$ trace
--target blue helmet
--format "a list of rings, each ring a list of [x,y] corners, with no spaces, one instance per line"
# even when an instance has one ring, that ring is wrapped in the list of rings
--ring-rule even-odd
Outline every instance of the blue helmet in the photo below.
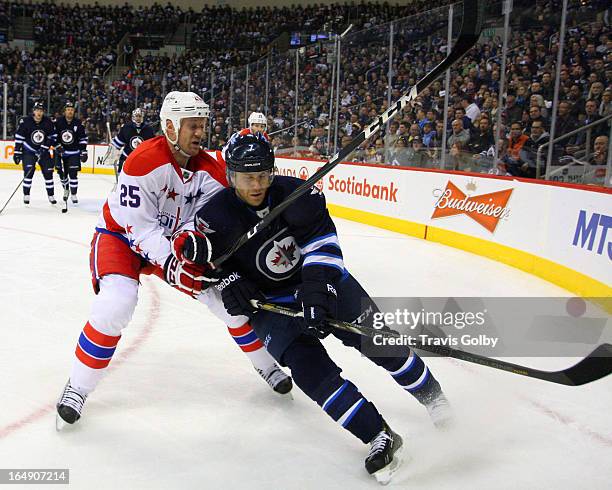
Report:
[[[259,172],[273,169],[275,159],[273,150],[271,145],[263,136],[259,135],[247,134],[243,135],[236,133],[230,140],[225,149],[225,158],[228,171],[241,172]]]

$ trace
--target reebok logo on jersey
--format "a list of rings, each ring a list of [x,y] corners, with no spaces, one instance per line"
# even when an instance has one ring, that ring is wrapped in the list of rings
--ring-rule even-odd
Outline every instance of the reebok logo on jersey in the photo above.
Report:
[[[223,291],[224,288],[228,286],[233,282],[239,279],[241,279],[241,276],[236,272],[231,274],[225,278],[221,279],[215,286],[219,292]]]
[[[330,292],[335,296],[337,297],[337,293],[335,289],[331,284],[327,284],[327,288],[328,292]]]

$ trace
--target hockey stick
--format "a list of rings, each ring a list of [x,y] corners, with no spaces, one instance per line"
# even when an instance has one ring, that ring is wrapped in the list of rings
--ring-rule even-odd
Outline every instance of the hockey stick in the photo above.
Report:
[[[558,371],[545,371],[487,357],[451,348],[446,346],[426,345],[411,337],[411,347],[430,352],[446,357],[450,357],[504,371],[549,382],[571,386],[583,385],[600,379],[612,373],[612,344],[605,343],[600,345],[578,363],[568,368]],[[341,321],[328,319],[326,321],[330,326],[371,338],[378,336],[389,338],[406,338],[401,334],[389,329],[382,330]],[[258,309],[292,317],[303,317],[303,312],[278,305],[251,300],[251,304]]]
[[[57,169],[60,178],[60,182],[63,188],[63,206],[60,211],[64,214],[68,212],[69,183],[68,173],[66,168],[64,168],[64,163],[61,156],[57,150],[55,146],[54,151],[55,168]]]
[[[274,208],[265,217],[239,238],[229,250],[212,262],[216,269],[231,257],[236,251],[261,230],[269,225],[289,206],[305,193],[309,191],[313,185],[332,170],[339,163],[346,158],[362,143],[380,130],[386,122],[400,111],[451,66],[458,61],[474,46],[480,35],[484,12],[484,0],[464,0],[462,27],[458,38],[453,48],[446,58],[441,62],[381,115],[367,126],[352,141],[342,148],[322,167],[311,177],[296,189],[280,204]]]
[[[107,160],[113,152],[112,135],[110,127],[110,124],[107,120],[106,124],[108,143],[108,147],[107,152],[102,160],[102,164],[105,165]],[[115,178],[115,183],[112,190],[114,192],[116,188],[118,181],[118,171],[117,162],[115,158],[113,158],[113,166]]]
[[[40,155],[39,155],[31,170],[29,174],[24,176],[14,190],[0,211],[0,215],[2,213],[14,196],[18,190],[22,185],[26,178],[31,178],[33,175],[35,171],[36,166],[39,162],[40,158]]]

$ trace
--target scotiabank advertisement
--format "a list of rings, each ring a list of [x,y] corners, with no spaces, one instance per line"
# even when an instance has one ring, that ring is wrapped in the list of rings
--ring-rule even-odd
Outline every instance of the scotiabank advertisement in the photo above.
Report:
[[[400,188],[405,186],[402,182],[404,175],[392,168],[378,168],[373,173],[371,167],[356,165],[341,165],[337,166],[318,183],[318,187],[325,193],[328,202],[347,207],[384,215],[406,218],[405,211],[408,206],[407,197]],[[278,173],[306,179],[313,175],[325,162],[320,162],[277,158],[276,161]]]
[[[610,191],[581,189],[492,177],[353,164],[339,164],[319,184],[329,203],[384,216],[460,233],[517,249],[552,261],[582,273],[607,285],[612,285],[612,230],[612,195]],[[280,174],[308,178],[325,163],[321,162],[277,158],[277,167]]]

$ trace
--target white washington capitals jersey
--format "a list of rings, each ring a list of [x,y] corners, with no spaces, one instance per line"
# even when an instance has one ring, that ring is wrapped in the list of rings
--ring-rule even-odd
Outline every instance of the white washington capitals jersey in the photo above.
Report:
[[[123,235],[129,242],[131,249],[153,264],[162,266],[171,253],[170,236],[185,223],[192,227],[195,213],[217,192],[227,186],[225,174],[225,165],[203,151],[196,156],[190,158],[186,169],[182,169],[173,158],[165,136],[158,136],[144,142],[129,156],[119,176],[116,191],[110,194],[105,204],[97,226],[111,232]]]

